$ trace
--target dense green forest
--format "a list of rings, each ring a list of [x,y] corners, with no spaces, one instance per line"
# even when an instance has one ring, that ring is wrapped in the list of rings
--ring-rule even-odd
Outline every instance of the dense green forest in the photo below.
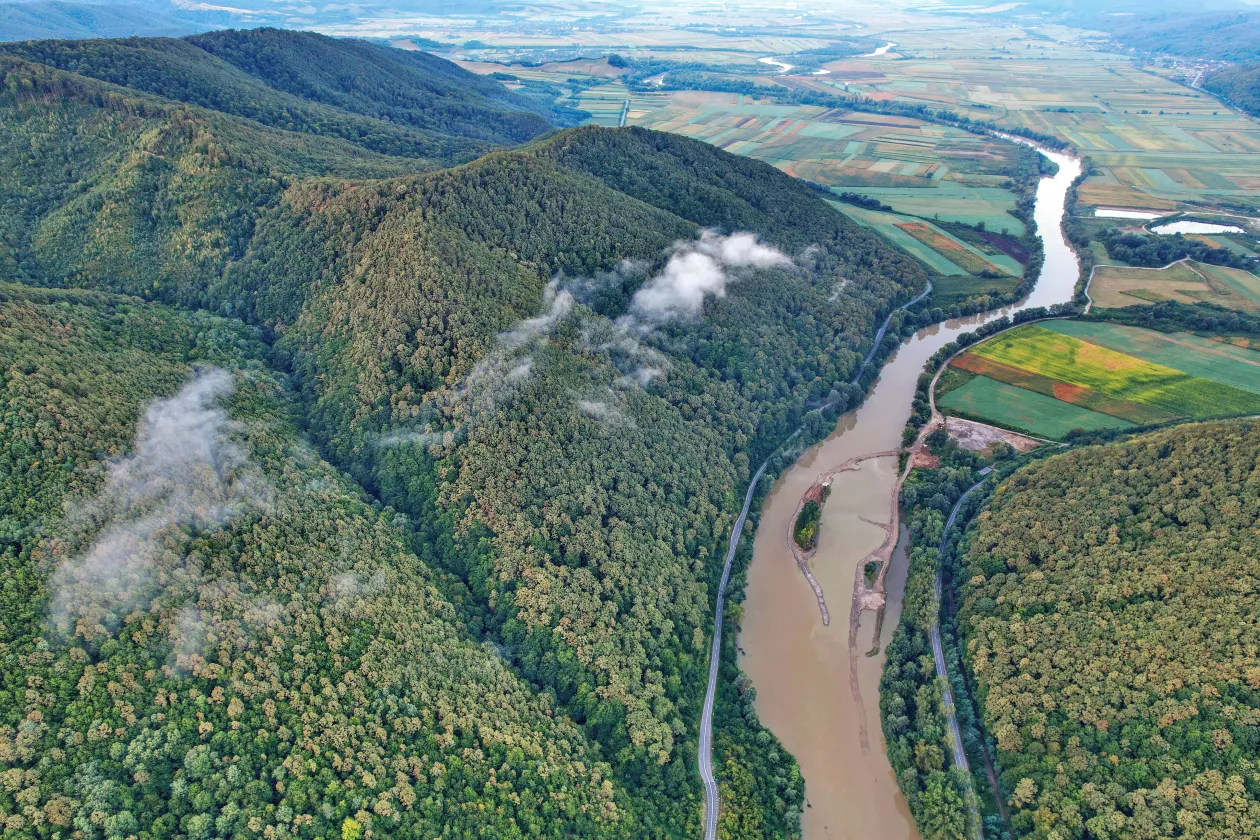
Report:
[[[239,323],[98,293],[28,289],[0,286],[0,412],[0,555],[3,559],[0,707],[0,807],[7,836],[149,837],[630,836],[623,793],[607,780],[611,771],[581,732],[512,672],[497,651],[466,634],[423,563],[409,550],[401,518],[367,501],[359,488],[316,456],[297,434],[297,406],[283,379],[267,370],[259,333]]]
[[[986,840],[1000,840],[1004,835],[987,821],[981,826],[969,825],[967,800],[971,782],[953,766],[940,682],[936,673],[928,630],[939,620],[945,623],[947,616],[938,616],[935,585],[938,568],[952,553],[952,542],[945,541],[945,557],[940,556],[946,520],[964,492],[980,479],[978,472],[985,462],[978,454],[961,448],[940,429],[928,436],[929,450],[941,460],[937,468],[912,470],[900,495],[910,533],[909,566],[901,619],[885,651],[886,660],[880,686],[880,715],[890,762],[917,826],[927,840],[968,840],[983,827]],[[947,632],[942,632],[956,710],[968,754],[974,754],[982,739],[967,702],[967,688],[955,678],[961,673]]]
[[[1060,17],[1061,22],[1083,29],[1107,32],[1114,40],[1127,47],[1146,53],[1167,54],[1191,58],[1237,61],[1255,60],[1260,54],[1260,16],[1245,3],[1216,0],[1190,7],[1180,0],[1116,0],[1095,4],[1065,4],[1058,0],[1031,0],[1025,8],[1043,10]]]
[[[1042,838],[1256,837],[1260,830],[1260,728],[1260,670],[1256,666],[1260,547],[1254,525],[1260,512],[1255,454],[1260,446],[1260,426],[1249,420],[1179,426],[1104,446],[1077,449],[1025,468],[999,486],[989,507],[978,515],[963,550],[963,595],[958,624],[987,731],[993,735],[1015,835]]]
[[[799,547],[808,550],[813,549],[816,545],[818,528],[821,516],[821,507],[818,501],[810,499],[803,506],[794,524],[793,531],[793,537]]]
[[[1175,261],[1189,257],[1197,261],[1245,269],[1254,268],[1254,262],[1243,255],[1225,248],[1216,248],[1180,234],[1168,235],[1149,235],[1124,231],[1115,227],[1103,227],[1095,236],[1104,245],[1109,257],[1129,265],[1148,267],[1163,267]]]
[[[1203,81],[1203,88],[1254,116],[1260,116],[1260,63],[1253,62],[1234,65],[1210,72]]]
[[[1250,10],[1214,11],[1187,14],[1184,8],[1178,7],[1162,14],[1128,17],[1114,16],[1103,25],[1115,39],[1128,46],[1152,53],[1168,53],[1181,56],[1244,61],[1256,59],[1260,54],[1260,15]]]
[[[181,39],[159,38],[71,41],[36,41],[3,45],[2,52],[36,63],[248,119],[277,128],[338,138],[373,151],[447,164],[467,161],[499,145],[521,143],[553,128],[549,121],[574,125],[579,112],[563,111],[510,92],[498,82],[466,71],[445,60],[417,51],[404,51],[360,41],[275,29],[213,32]]]
[[[587,836],[604,825],[644,837],[692,837],[701,818],[695,744],[720,553],[753,465],[837,389],[842,409],[877,320],[927,282],[920,266],[833,210],[806,186],[763,164],[684,138],[638,130],[576,129],[434,173],[434,159],[355,141],[360,118],[406,121],[407,105],[385,72],[364,91],[344,91],[316,66],[272,63],[271,34],[226,33],[185,42],[118,42],[76,50],[63,44],[22,45],[23,56],[1,57],[0,132],[0,278],[30,285],[96,290],[246,322],[259,346],[246,355],[284,372],[286,419],[372,498],[398,513],[388,523],[425,566],[468,637],[485,645],[567,728],[552,747],[575,761],[606,762],[596,801],[561,807],[543,782],[515,782],[523,809],[545,801],[535,834]],[[740,808],[723,812],[727,837],[791,834],[801,790],[795,764],[756,723],[747,694],[724,693],[716,718],[733,726],[714,738],[724,791],[742,791]],[[192,42],[242,94],[208,100],[191,71],[168,77],[187,94],[157,86],[166,68],[190,61]],[[687,286],[697,265],[719,293],[659,302]],[[147,398],[175,391],[174,378],[128,400],[126,428]],[[357,715],[368,753],[395,737]],[[350,645],[357,654],[387,641],[358,624]],[[24,632],[46,603],[35,598],[9,627]],[[347,758],[332,769],[338,784],[363,785]],[[116,433],[113,447],[93,448],[89,460],[119,456],[127,440]],[[301,554],[284,536],[267,542],[285,556]],[[506,805],[477,825],[499,827]],[[106,80],[73,72],[79,60]]]

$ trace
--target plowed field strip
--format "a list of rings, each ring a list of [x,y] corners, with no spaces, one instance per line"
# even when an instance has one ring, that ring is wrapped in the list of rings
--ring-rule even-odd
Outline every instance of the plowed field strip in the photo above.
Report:
[[[1177,416],[1155,407],[1107,396],[1084,386],[1075,385],[970,353],[964,353],[952,362],[955,367],[1005,383],[1056,398],[1063,402],[1076,405],[1139,425],[1177,420]]]
[[[1000,270],[991,263],[925,224],[915,222],[897,223],[898,227],[916,239],[944,256],[971,274],[979,274],[984,271],[999,272]]]

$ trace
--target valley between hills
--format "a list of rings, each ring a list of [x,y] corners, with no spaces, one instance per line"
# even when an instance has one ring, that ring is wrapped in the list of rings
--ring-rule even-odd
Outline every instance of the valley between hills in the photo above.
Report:
[[[1248,114],[1246,51],[1218,60],[1154,38],[1163,5],[1128,23],[1040,7],[731,7],[608,6],[425,13],[339,11],[300,27],[281,9],[177,10],[153,23],[197,30],[185,36],[0,42],[0,516],[0,820],[5,836],[55,839],[488,837],[923,838],[938,840],[1249,837],[1260,831],[1254,457],[1260,404],[1257,122]],[[21,25],[67,26],[34,3]],[[97,8],[75,26],[105,26]]]

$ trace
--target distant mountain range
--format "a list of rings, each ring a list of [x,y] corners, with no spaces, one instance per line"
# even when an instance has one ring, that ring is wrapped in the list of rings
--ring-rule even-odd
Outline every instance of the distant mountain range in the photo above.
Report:
[[[417,51],[405,51],[353,39],[333,39],[311,33],[264,28],[220,31],[178,39],[150,38],[39,41],[8,44],[3,51],[28,61],[287,130],[338,138],[378,153],[432,161],[435,166],[463,162],[501,145],[520,144],[557,125],[572,125],[579,121],[579,113],[509,91],[493,79],[472,74],[445,60]]]
[[[0,41],[17,41],[50,38],[112,38],[138,35],[155,36],[176,36],[204,31],[232,23],[234,16],[181,9],[168,2],[148,3],[105,3],[65,2],[61,0],[32,0],[32,2],[0,2]]]
[[[515,5],[481,0],[394,0],[388,3],[279,2],[268,0],[225,0],[221,2],[201,2],[197,0],[128,0],[121,2],[82,0],[0,0],[0,42],[55,38],[113,38],[135,36],[177,36],[231,27],[278,26],[293,29],[305,29],[349,23],[361,18],[411,14],[469,13]]]
[[[923,268],[778,169],[692,139],[634,128],[562,127],[573,116],[432,56],[306,32],[256,27],[173,38],[38,41],[0,45],[0,663],[0,778],[0,815],[40,814],[40,836],[145,837],[550,837],[683,840],[701,832],[697,738],[721,563],[751,470],[797,427],[826,428],[819,406],[856,403],[855,376],[880,320],[927,285]],[[804,806],[801,775],[730,675],[715,702],[714,766],[737,806],[723,809],[723,836],[790,836]],[[728,631],[722,667],[734,666],[733,636]]]

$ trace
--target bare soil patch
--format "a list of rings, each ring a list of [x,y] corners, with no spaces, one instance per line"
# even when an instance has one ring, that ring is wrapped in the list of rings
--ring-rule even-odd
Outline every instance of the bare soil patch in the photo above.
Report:
[[[980,451],[986,449],[999,442],[1004,442],[1012,446],[1019,452],[1028,452],[1042,445],[1041,441],[990,425],[955,417],[946,417],[946,429],[950,437],[957,441],[960,447],[972,451]]]

